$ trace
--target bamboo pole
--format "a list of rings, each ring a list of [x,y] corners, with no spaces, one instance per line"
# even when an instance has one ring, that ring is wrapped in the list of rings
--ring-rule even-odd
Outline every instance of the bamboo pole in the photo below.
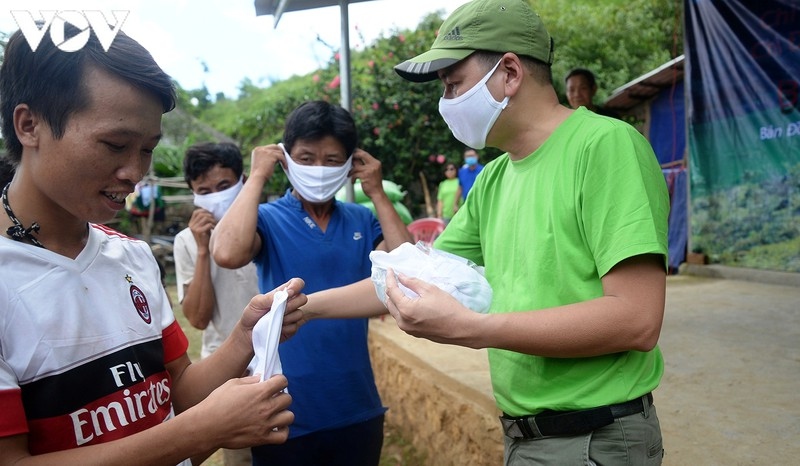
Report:
[[[430,194],[428,188],[427,181],[423,171],[420,171],[419,174],[420,177],[425,201],[427,217],[435,217],[435,211],[432,204]]]

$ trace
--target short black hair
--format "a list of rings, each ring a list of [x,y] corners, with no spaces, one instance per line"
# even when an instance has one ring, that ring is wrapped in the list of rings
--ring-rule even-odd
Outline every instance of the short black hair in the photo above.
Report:
[[[193,145],[187,148],[183,162],[184,179],[191,189],[192,182],[216,166],[220,166],[223,168],[229,168],[233,170],[237,178],[241,177],[243,170],[243,158],[240,150],[238,146],[232,143],[228,142],[215,143],[211,142],[206,142]]]
[[[14,174],[15,170],[15,166],[8,157],[4,155],[0,155],[0,190],[13,179]]]
[[[165,113],[175,108],[176,96],[173,81],[158,65],[146,49],[120,30],[106,52],[94,32],[90,34],[87,42],[81,49],[71,52],[62,51],[48,38],[41,41],[34,52],[19,29],[12,34],[6,45],[0,75],[0,117],[2,121],[2,131],[9,158],[17,164],[22,158],[22,146],[15,132],[13,118],[14,109],[21,104],[27,104],[32,113],[41,116],[50,128],[54,138],[59,139],[63,136],[70,116],[86,108],[89,104],[89,93],[84,83],[84,78],[91,67],[106,71],[143,90],[149,92],[159,99]],[[70,37],[82,32],[68,22],[65,26],[65,36]]]
[[[565,83],[573,76],[581,76],[585,77],[588,83],[592,87],[596,87],[596,79],[594,74],[590,70],[583,68],[574,68],[568,73],[564,79]]]
[[[347,156],[351,155],[358,146],[358,139],[356,125],[350,113],[342,107],[322,100],[316,100],[303,103],[291,112],[286,121],[282,141],[286,150],[290,153],[295,143],[298,139],[313,141],[317,141],[327,136],[332,136],[344,146]]]

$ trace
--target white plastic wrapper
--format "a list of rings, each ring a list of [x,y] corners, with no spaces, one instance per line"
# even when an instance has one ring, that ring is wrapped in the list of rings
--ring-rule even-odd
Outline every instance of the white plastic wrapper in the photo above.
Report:
[[[416,278],[435,285],[453,296],[464,306],[476,312],[485,313],[489,310],[492,299],[492,288],[484,276],[483,268],[462,257],[429,247],[419,241],[416,245],[405,243],[390,252],[372,251],[369,257],[372,262],[371,277],[381,303],[386,301],[386,272],[389,267],[396,273]],[[398,282],[400,288],[408,297],[417,297],[418,295]]]
[[[278,349],[288,294],[286,290],[279,290],[274,294],[273,303],[269,312],[260,318],[253,330],[252,341],[255,355],[248,368],[249,374],[261,374],[261,382],[277,374],[282,374],[282,367],[278,353]]]

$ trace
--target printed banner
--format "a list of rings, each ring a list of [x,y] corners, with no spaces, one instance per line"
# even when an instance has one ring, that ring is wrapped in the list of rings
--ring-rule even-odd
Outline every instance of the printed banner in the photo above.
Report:
[[[687,73],[686,78],[691,196],[691,250],[708,254],[712,263],[783,271],[800,272],[800,3],[795,0],[761,0],[757,2],[734,0],[685,0]]]

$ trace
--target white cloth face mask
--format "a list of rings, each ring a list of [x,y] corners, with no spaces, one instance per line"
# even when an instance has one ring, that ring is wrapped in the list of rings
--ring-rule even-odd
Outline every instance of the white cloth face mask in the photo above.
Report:
[[[503,109],[507,106],[509,99],[508,95],[500,102],[496,101],[490,92],[486,84],[500,64],[499,61],[478,83],[465,93],[460,96],[451,99],[439,98],[439,111],[455,138],[467,146],[476,149],[483,149],[486,144],[486,137]]]
[[[243,177],[240,177],[239,181],[234,185],[224,190],[212,193],[204,194],[194,194],[194,205],[209,211],[218,222],[230,207],[243,186]]]
[[[280,290],[273,294],[273,303],[269,312],[260,318],[254,327],[252,333],[252,342],[254,350],[254,357],[247,368],[250,375],[260,374],[262,382],[277,374],[282,374],[282,367],[279,355],[279,344],[288,295],[288,291]]]
[[[302,198],[311,203],[323,203],[333,199],[337,192],[349,180],[348,175],[352,166],[352,156],[348,157],[346,163],[340,167],[334,167],[314,165],[312,166],[299,164],[294,161],[284,147],[283,143],[278,144],[284,152],[287,166],[286,175],[293,187]]]

